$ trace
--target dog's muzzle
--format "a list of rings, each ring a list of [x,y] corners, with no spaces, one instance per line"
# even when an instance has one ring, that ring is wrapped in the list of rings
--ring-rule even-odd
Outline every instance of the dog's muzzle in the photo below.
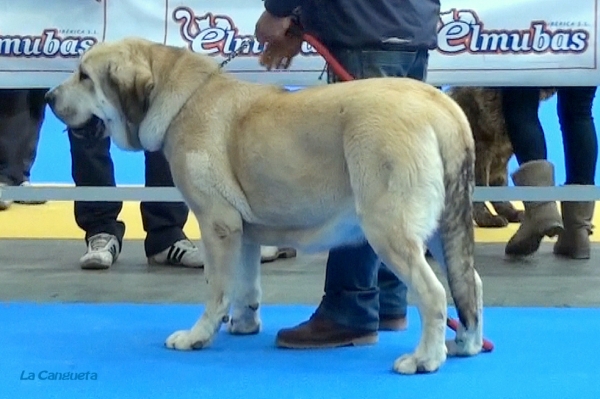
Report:
[[[94,140],[98,140],[103,138],[105,134],[106,127],[102,119],[93,114],[92,117],[83,125],[79,127],[70,129],[74,136],[83,139]]]

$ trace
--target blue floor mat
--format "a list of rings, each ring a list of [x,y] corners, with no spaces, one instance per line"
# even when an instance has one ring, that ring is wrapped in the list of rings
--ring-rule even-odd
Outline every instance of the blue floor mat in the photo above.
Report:
[[[164,339],[175,330],[190,327],[200,313],[202,307],[193,305],[61,304],[0,303],[0,398],[170,398],[238,398],[242,399],[263,398],[341,398],[345,399],[388,398],[535,399],[600,398],[600,309],[487,308],[485,314],[485,335],[496,344],[495,352],[472,358],[450,359],[435,375],[401,376],[390,371],[394,359],[412,349],[417,341],[420,325],[416,309],[409,309],[409,331],[380,333],[379,344],[368,347],[300,351],[276,349],[273,344],[277,330],[305,320],[313,310],[313,306],[266,306],[262,308],[263,330],[258,336],[232,337],[222,330],[210,348],[201,351],[179,352],[163,348]],[[52,373],[82,373],[82,380],[50,380]]]

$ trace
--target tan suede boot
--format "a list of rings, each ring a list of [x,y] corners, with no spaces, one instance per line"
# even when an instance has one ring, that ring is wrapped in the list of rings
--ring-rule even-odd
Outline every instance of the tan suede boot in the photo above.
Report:
[[[553,237],[563,232],[563,225],[561,215],[559,214],[556,202],[552,201],[547,201],[543,202],[524,202],[525,212],[524,219],[516,233],[510,239],[505,248],[505,254],[513,256],[524,256],[532,254],[537,251],[544,236]],[[520,166],[518,170],[512,174],[513,181],[516,186],[554,186],[554,167],[550,162],[543,160],[537,160],[528,162]]]
[[[595,202],[591,202],[561,202],[561,208],[564,225],[564,232],[559,235],[559,239],[554,246],[554,254],[569,257],[575,259],[590,259],[590,236],[592,233],[592,220],[595,206]]]

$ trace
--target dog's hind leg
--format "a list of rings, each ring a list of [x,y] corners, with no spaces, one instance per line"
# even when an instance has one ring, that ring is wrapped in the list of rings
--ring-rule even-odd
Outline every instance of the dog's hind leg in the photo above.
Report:
[[[496,156],[492,161],[490,168],[490,180],[489,185],[495,187],[504,187],[508,185],[508,163],[510,158]],[[523,221],[524,215],[524,211],[515,208],[510,201],[506,201],[496,202],[492,201],[491,203],[497,214],[503,216],[509,223],[519,223]]]
[[[381,204],[376,209],[369,208],[369,213],[374,215],[365,215],[363,219],[363,229],[369,242],[382,260],[407,286],[414,293],[422,323],[421,337],[415,352],[411,354],[404,355],[397,359],[394,364],[394,370],[402,374],[427,373],[437,371],[446,358],[445,337],[447,309],[445,289],[427,262],[424,254],[424,244],[419,235],[412,232],[410,226],[415,224],[422,225],[423,221],[413,211],[416,202],[403,200],[400,205],[397,198],[392,200],[397,203],[394,206],[405,208],[406,216],[398,210],[396,215],[391,214],[388,207],[382,207]],[[388,208],[388,212],[385,212],[383,208]]]
[[[194,204],[190,205],[202,227],[202,237],[206,250],[205,274],[209,288],[209,296],[204,312],[190,330],[177,331],[167,338],[166,347],[182,350],[200,349],[209,345],[222,324],[229,322],[229,312],[234,284],[232,284],[232,272],[241,261],[242,249],[242,218],[238,212],[225,203],[206,204],[201,212]]]
[[[352,188],[355,194],[357,215],[366,238],[381,259],[415,295],[422,324],[421,336],[414,353],[402,356],[396,360],[393,367],[398,373],[407,374],[435,372],[442,365],[446,358],[445,336],[447,305],[445,290],[425,258],[425,240],[434,232],[444,205],[444,189],[442,160],[434,153],[429,155],[437,145],[433,132],[425,130],[412,145],[410,154],[403,153],[405,147],[398,145],[377,147],[373,145],[353,146],[348,145],[347,156]],[[421,157],[417,154],[429,154]]]
[[[474,229],[471,219],[472,212],[473,172],[473,153],[467,149],[463,160],[448,160],[445,173],[446,203],[440,223],[441,243],[443,250],[443,257],[441,265],[447,275],[451,294],[458,312],[460,323],[455,340],[447,343],[449,355],[467,356],[476,354],[481,351],[483,342],[483,316],[482,281],[474,266]]]
[[[233,273],[233,285],[234,283],[233,296],[231,302],[231,317],[228,326],[228,331],[232,334],[254,334],[260,331],[261,323],[259,310],[261,299],[260,270],[260,245],[248,242],[244,242],[242,249],[242,258],[237,267]]]
[[[476,144],[475,173],[475,185],[481,187],[486,187],[490,186],[490,179],[492,168],[492,164],[494,155],[492,151],[489,151],[489,143],[483,142]],[[473,219],[478,226],[484,228],[499,228],[508,226],[508,222],[503,215],[495,215],[490,212],[485,202],[473,202]]]

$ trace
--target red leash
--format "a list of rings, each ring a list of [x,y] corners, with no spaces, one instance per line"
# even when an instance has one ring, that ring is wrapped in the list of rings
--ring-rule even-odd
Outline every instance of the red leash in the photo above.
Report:
[[[312,36],[308,34],[303,34],[303,39],[313,47],[325,60],[337,76],[343,81],[351,81],[355,78],[350,74],[345,69],[335,58],[322,43]],[[458,328],[459,324],[457,320],[451,318],[447,318],[447,325],[452,331],[456,332]],[[494,348],[494,344],[490,341],[484,338],[482,348],[484,352],[491,352]]]

